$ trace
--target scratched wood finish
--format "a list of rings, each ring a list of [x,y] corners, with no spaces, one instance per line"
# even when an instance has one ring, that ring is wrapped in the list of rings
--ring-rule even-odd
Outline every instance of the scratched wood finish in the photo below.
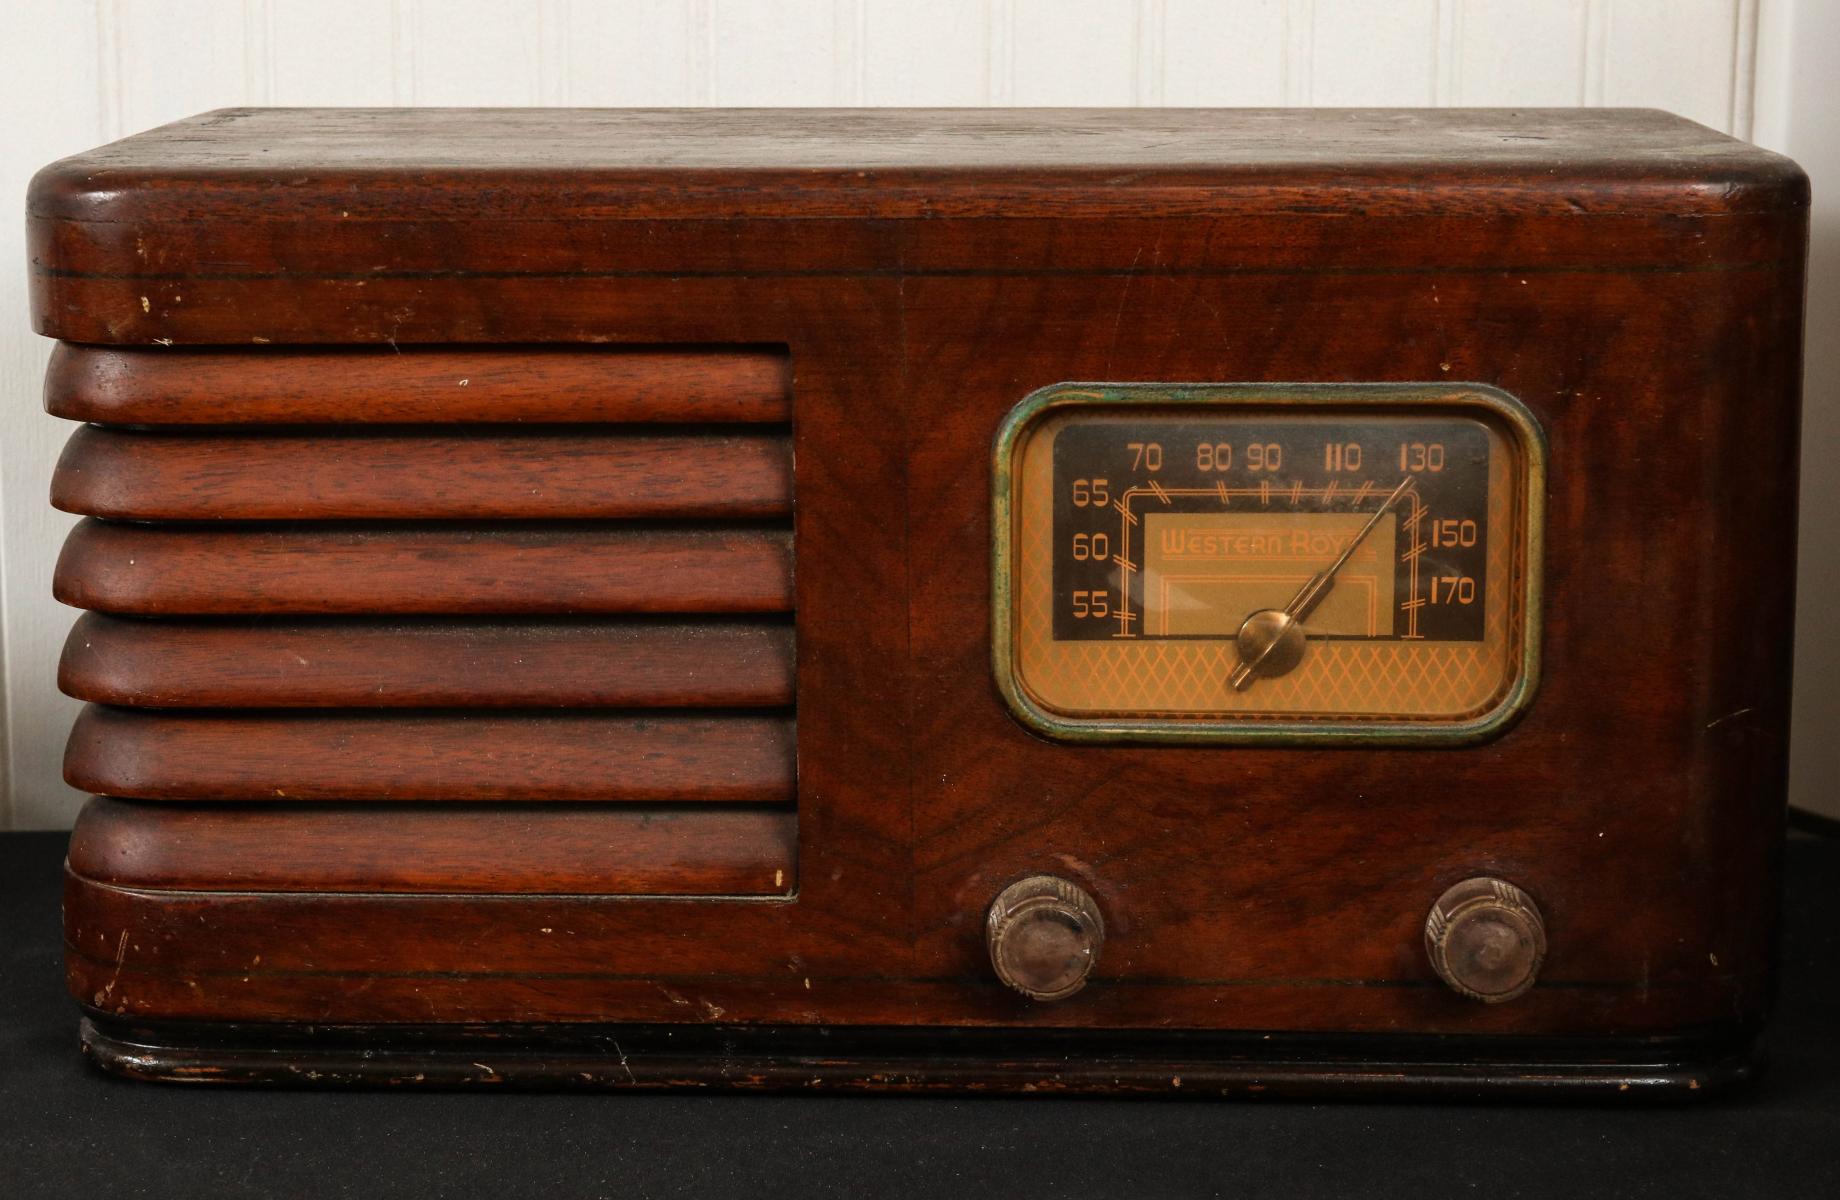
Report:
[[[794,742],[791,718],[773,715],[410,713],[172,713],[90,706],[77,719],[65,756],[66,779],[78,789],[119,797],[191,800],[785,802],[794,795]]]
[[[448,163],[392,117],[229,114],[56,168],[32,199],[35,306],[47,334],[120,343],[419,342],[785,346],[796,382],[799,895],[791,904],[133,892],[74,875],[67,894],[73,995],[138,1018],[274,1021],[330,1013],[340,1020],[525,1022],[626,1020],[1402,1032],[1477,1038],[1750,1030],[1767,1010],[1785,744],[1806,182],[1790,163],[1658,114],[1119,114],[979,115],[582,116],[533,143],[529,116],[455,115]],[[1550,439],[1543,685],[1524,721],[1486,746],[1454,751],[1072,747],[1035,738],[1007,716],[989,678],[989,451],[997,423],[1032,388],[1075,380],[1477,380],[1521,397]],[[1486,871],[1524,885],[1544,910],[1552,948],[1539,986],[1510,1005],[1478,1006],[1438,984],[1419,947],[1425,910],[1450,882]],[[1004,882],[1043,869],[1068,875],[1097,897],[1109,936],[1092,985],[1062,1004],[1029,1004],[995,984],[983,955],[982,913]],[[258,139],[322,169],[262,217],[278,173],[250,153]],[[583,936],[565,946],[527,937],[562,908]],[[161,271],[138,264],[128,231],[148,239]],[[203,267],[220,252],[245,264],[232,278]],[[654,161],[668,126],[684,166]],[[121,928],[149,935],[118,955]]]
[[[114,981],[103,1009],[132,1016],[223,1020],[254,1013],[284,1014],[310,1005],[374,1013],[376,1020],[427,1023],[430,1003],[483,1022],[532,1022],[541,1010],[563,1021],[606,1022],[611,1012],[625,1021],[902,1025],[1126,1029],[1173,1028],[1432,1033],[1492,1037],[1521,1034],[1643,1036],[1654,1027],[1657,996],[1616,980],[1534,990],[1513,1005],[1484,1006],[1460,999],[1429,976],[1364,987],[1271,977],[1222,982],[1115,973],[1065,1004],[1033,1004],[974,975],[863,975],[832,951],[815,960],[787,956],[806,917],[806,894],[819,880],[801,852],[798,899],[790,904],[516,895],[480,897],[233,893],[208,895],[159,889],[135,892],[76,875],[65,876],[67,967],[72,994],[87,1002]],[[1710,990],[1669,988],[1664,1000],[1670,1026],[1731,1029],[1731,1013]],[[865,927],[852,942],[857,961],[897,962],[906,939]],[[565,943],[530,934],[560,919],[577,935]],[[343,998],[356,979],[367,987],[362,1006]],[[118,953],[124,927],[146,935]],[[1237,1022],[1224,1027],[1217,1010],[1231,1005]],[[658,963],[651,972],[628,973],[634,963]],[[201,925],[214,934],[208,946],[195,939]]]
[[[790,438],[782,434],[646,436],[591,428],[551,434],[477,432],[393,436],[359,433],[229,435],[220,432],[177,435],[90,426],[73,434],[52,477],[51,504],[63,511],[91,516],[135,520],[549,519],[666,518],[750,519],[788,516],[792,506]]]
[[[477,620],[351,618],[337,620],[137,619],[86,613],[73,626],[60,661],[59,687],[74,698],[110,705],[163,708],[643,707],[650,708],[762,708],[791,706],[794,694],[794,636],[790,623],[744,619]]]
[[[579,1091],[704,1090],[1059,1095],[1104,1094],[1305,1099],[1567,1100],[1634,1105],[1701,1100],[1753,1083],[1765,1064],[1760,1039],[1638,1038],[1582,1050],[1577,1039],[1521,1039],[1490,1054],[1463,1043],[1402,1035],[1324,1036],[1233,1033],[886,1029],[852,1032],[841,1044],[834,1030],[796,1026],[546,1024],[494,1031],[491,1039],[465,1038],[439,1026],[407,1024],[245,1028],[111,1016],[91,1006],[79,1028],[82,1050],[97,1066],[128,1078],[222,1084],[521,1088],[535,1085]]]
[[[789,376],[784,354],[769,351],[608,349],[591,347],[479,349],[451,346],[390,347],[333,353],[277,347],[240,350],[217,348],[178,355],[154,348],[63,344],[54,349],[45,384],[45,405],[50,414],[72,420],[131,425],[516,423],[772,423],[790,419]]]
[[[888,276],[916,271],[1281,269],[1313,274],[1326,268],[1656,265],[1678,260],[1678,231],[1657,218],[1705,219],[1705,262],[1737,262],[1729,243],[1770,239],[1783,193],[1807,186],[1793,165],[1662,113],[1621,110],[1446,110],[987,110],[858,112],[221,110],[48,166],[33,182],[27,205],[35,326],[46,335],[84,343],[417,343],[641,340],[634,329],[692,328],[723,304],[781,302],[767,292],[709,300],[698,284],[739,277]],[[701,329],[761,328],[767,344],[783,344],[791,326],[738,314]],[[632,276],[677,280],[635,311],[619,303]],[[287,162],[310,166],[314,187],[276,187]],[[1384,220],[1387,236],[1332,218],[1338,212]],[[1218,238],[1212,224],[1225,218],[1249,236]],[[589,310],[574,303],[584,286],[604,292]],[[674,341],[733,341],[704,331]],[[428,302],[442,291],[467,303]]]
[[[365,526],[236,528],[122,524],[86,519],[67,538],[54,575],[54,595],[74,607],[123,614],[398,614],[735,613],[788,611],[793,601],[791,536],[781,529],[740,527],[724,529],[633,528],[614,524]]]
[[[678,809],[476,804],[457,811],[448,807],[278,804],[254,806],[148,804],[98,797],[86,804],[73,831],[68,863],[71,872],[121,888],[235,892],[349,892],[365,894],[784,895],[793,885],[797,816],[788,810],[737,806]],[[573,937],[573,930],[551,927],[535,936]]]

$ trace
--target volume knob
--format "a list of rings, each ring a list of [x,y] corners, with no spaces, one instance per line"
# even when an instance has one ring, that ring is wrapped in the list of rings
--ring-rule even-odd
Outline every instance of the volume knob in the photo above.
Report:
[[[1050,1001],[1066,998],[1080,990],[1096,963],[1104,941],[1104,923],[1096,904],[1086,890],[1060,877],[1037,874],[1008,885],[994,900],[987,915],[987,943],[994,972],[1004,984],[1035,1000]]]
[[[1489,1004],[1515,999],[1533,986],[1547,949],[1543,919],[1532,898],[1515,885],[1497,878],[1481,876],[1462,881],[1445,891],[1432,908],[1425,923],[1425,946],[1434,970],[1445,983],[1460,994]]]

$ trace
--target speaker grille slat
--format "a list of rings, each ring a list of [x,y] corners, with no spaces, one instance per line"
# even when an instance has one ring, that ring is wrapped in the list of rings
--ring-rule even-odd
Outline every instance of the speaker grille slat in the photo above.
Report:
[[[440,618],[294,620],[185,618],[146,620],[87,613],[72,628],[61,664],[60,687],[72,697],[97,703],[157,708],[390,708],[423,707],[490,708],[780,708],[793,704],[795,668],[792,625],[772,618],[646,618],[515,622]]]
[[[72,785],[100,794],[148,799],[251,801],[265,800],[786,803],[795,797],[794,742],[791,718],[783,715],[592,712],[540,713],[350,712],[324,710],[276,713],[159,711],[90,706],[77,718],[67,750],[65,772]]]
[[[141,804],[104,799],[89,804],[74,829],[69,855],[70,870],[82,876],[124,888],[223,891],[647,895],[770,894],[784,891],[793,871],[797,817],[789,811],[740,807],[611,812],[571,806],[399,806],[388,811],[349,805],[231,805]],[[286,858],[271,852],[277,843],[290,847]]]
[[[493,426],[469,432],[184,433],[92,427],[77,430],[64,450],[53,484],[53,507],[81,515],[133,520],[346,520],[694,518],[753,519],[790,516],[792,502],[791,438],[784,431],[656,435],[625,427],[580,427],[563,433]]]
[[[783,424],[791,420],[790,370],[785,352],[768,348],[602,347],[208,348],[183,350],[72,345],[57,345],[46,373],[45,406],[52,415],[78,421],[126,425],[330,425],[427,423],[444,426],[501,422]]]
[[[784,528],[627,527],[615,523],[345,526],[183,526],[106,522],[89,518],[69,534],[54,575],[54,595],[67,604],[94,611],[144,615],[259,614],[349,614],[785,613],[793,609],[792,534]]]

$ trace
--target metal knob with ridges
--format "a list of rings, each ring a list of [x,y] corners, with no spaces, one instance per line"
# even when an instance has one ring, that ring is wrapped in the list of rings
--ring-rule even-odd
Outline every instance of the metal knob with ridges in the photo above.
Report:
[[[1104,942],[1104,922],[1095,902],[1083,888],[1058,876],[1036,875],[1014,882],[997,895],[987,914],[986,934],[991,963],[1000,981],[1035,1001],[1061,1000],[1081,990],[1095,965]]]
[[[1504,880],[1480,875],[1453,885],[1439,897],[1426,919],[1424,933],[1426,950],[1434,970],[1443,981],[1459,994],[1487,1003],[1502,1003],[1520,996],[1533,986],[1547,949],[1544,921],[1536,904],[1523,890]]]

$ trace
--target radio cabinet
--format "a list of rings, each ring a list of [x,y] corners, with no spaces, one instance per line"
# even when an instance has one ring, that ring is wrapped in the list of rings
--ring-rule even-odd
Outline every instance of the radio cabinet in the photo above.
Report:
[[[65,900],[68,977],[90,1057],[117,1073],[164,1080],[1224,1093],[1699,1095],[1752,1073],[1770,1003],[1787,730],[1807,183],[1794,164],[1680,119],[1645,111],[660,111],[222,110],[48,166],[29,193],[35,326],[57,344],[45,388],[49,413],[77,424],[55,474],[52,503],[79,516],[56,569],[56,596],[78,609],[59,683],[81,701],[65,771],[92,799],[71,838]]]

